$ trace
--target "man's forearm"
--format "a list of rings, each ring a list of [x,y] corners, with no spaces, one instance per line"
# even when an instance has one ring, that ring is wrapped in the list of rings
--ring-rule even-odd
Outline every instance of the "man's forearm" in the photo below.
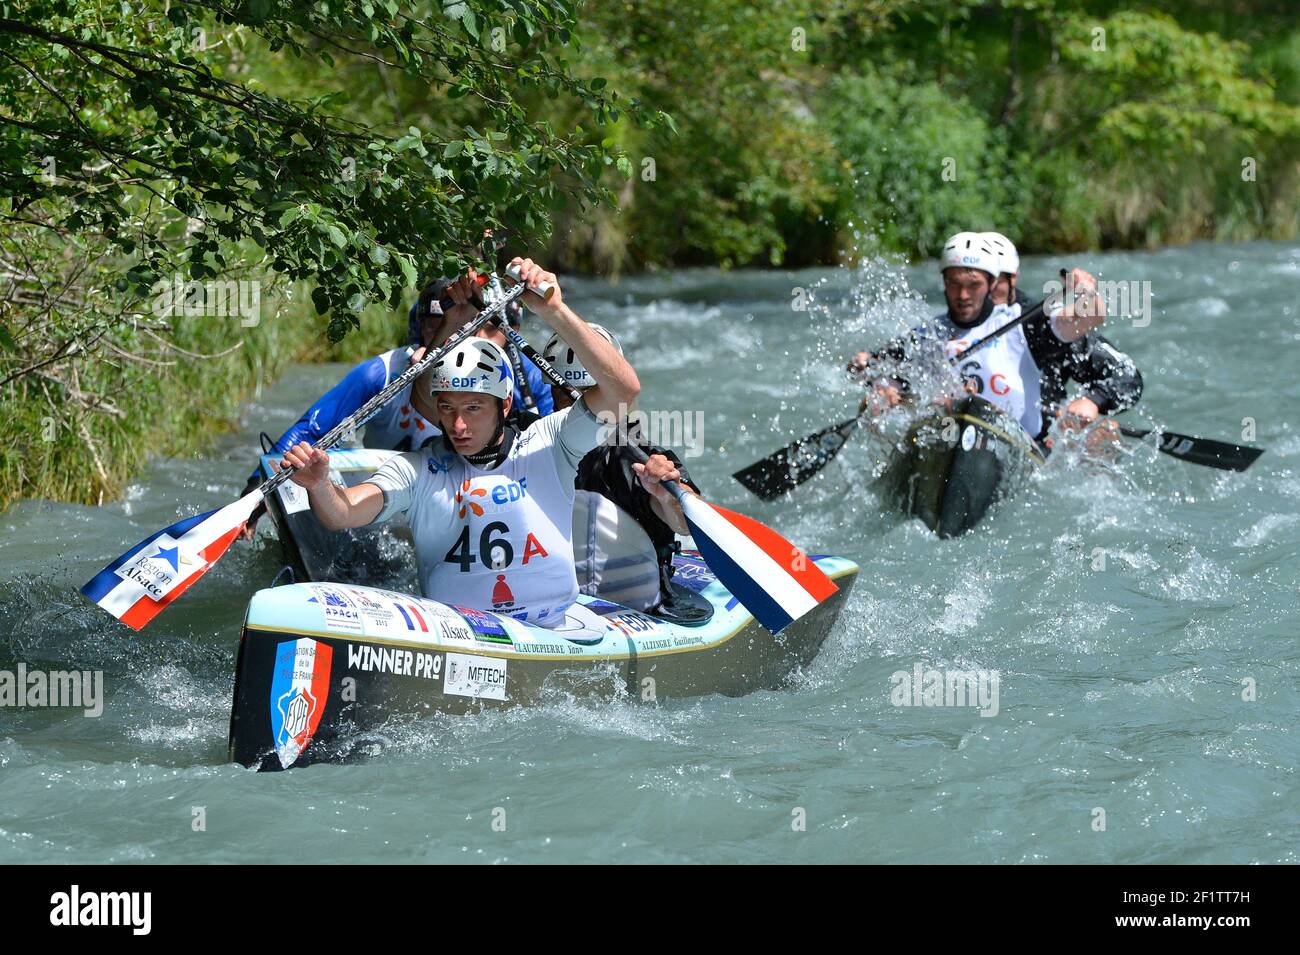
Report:
[[[684,536],[689,536],[691,532],[680,503],[674,500],[670,503],[665,502],[656,497],[651,502],[652,507],[661,520],[677,534]]]
[[[629,404],[639,395],[640,385],[634,370],[612,345],[597,333],[565,303],[548,320],[548,324],[573,350],[584,367],[597,384],[587,395],[587,405],[594,411],[605,409],[615,410],[620,403]]]
[[[366,522],[356,519],[353,506],[345,490],[331,481],[325,480],[307,492],[312,511],[323,526],[332,531],[341,530],[357,526]]]

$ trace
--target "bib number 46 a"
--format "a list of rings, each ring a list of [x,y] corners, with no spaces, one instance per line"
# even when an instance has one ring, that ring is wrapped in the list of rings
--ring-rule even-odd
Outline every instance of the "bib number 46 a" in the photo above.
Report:
[[[460,572],[469,573],[476,562],[481,561],[485,567],[496,570],[502,570],[511,566],[514,560],[514,547],[507,538],[493,534],[508,534],[510,529],[505,522],[494,521],[483,527],[479,537],[477,554],[470,550],[470,526],[464,526],[456,541],[446,554],[444,560],[458,565]],[[521,564],[526,566],[532,558],[544,558],[550,556],[531,531],[526,538]]]

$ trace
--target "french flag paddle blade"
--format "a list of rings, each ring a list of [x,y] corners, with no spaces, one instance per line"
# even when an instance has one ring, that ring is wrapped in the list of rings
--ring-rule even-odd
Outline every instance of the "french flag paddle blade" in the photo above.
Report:
[[[250,515],[262,499],[262,491],[256,490],[226,507],[185,519],[147,538],[109,565],[80,589],[85,596],[130,627],[139,631],[210,569],[225,552],[244,527]]]
[[[799,549],[776,532],[755,520],[688,495],[680,500],[693,537],[707,565],[719,580],[766,629],[777,634],[837,591],[837,586]]]

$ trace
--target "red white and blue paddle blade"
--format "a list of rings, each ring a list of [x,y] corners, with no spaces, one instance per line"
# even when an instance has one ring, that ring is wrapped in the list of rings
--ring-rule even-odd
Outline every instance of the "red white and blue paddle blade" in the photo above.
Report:
[[[687,495],[681,501],[693,538],[707,565],[717,578],[766,629],[777,634],[836,592],[838,588],[805,553],[773,530],[750,518]]]
[[[138,631],[183,593],[216,563],[242,530],[263,496],[259,489],[225,507],[185,519],[149,537],[115,560],[80,589],[83,594],[125,624]]]

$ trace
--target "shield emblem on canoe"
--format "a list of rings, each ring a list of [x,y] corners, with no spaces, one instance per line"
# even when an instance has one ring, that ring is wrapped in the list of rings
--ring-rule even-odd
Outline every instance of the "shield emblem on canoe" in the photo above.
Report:
[[[293,765],[309,744],[319,727],[327,699],[332,660],[332,647],[310,638],[301,638],[278,644],[271,689],[270,712],[272,734],[277,755],[283,768]]]

